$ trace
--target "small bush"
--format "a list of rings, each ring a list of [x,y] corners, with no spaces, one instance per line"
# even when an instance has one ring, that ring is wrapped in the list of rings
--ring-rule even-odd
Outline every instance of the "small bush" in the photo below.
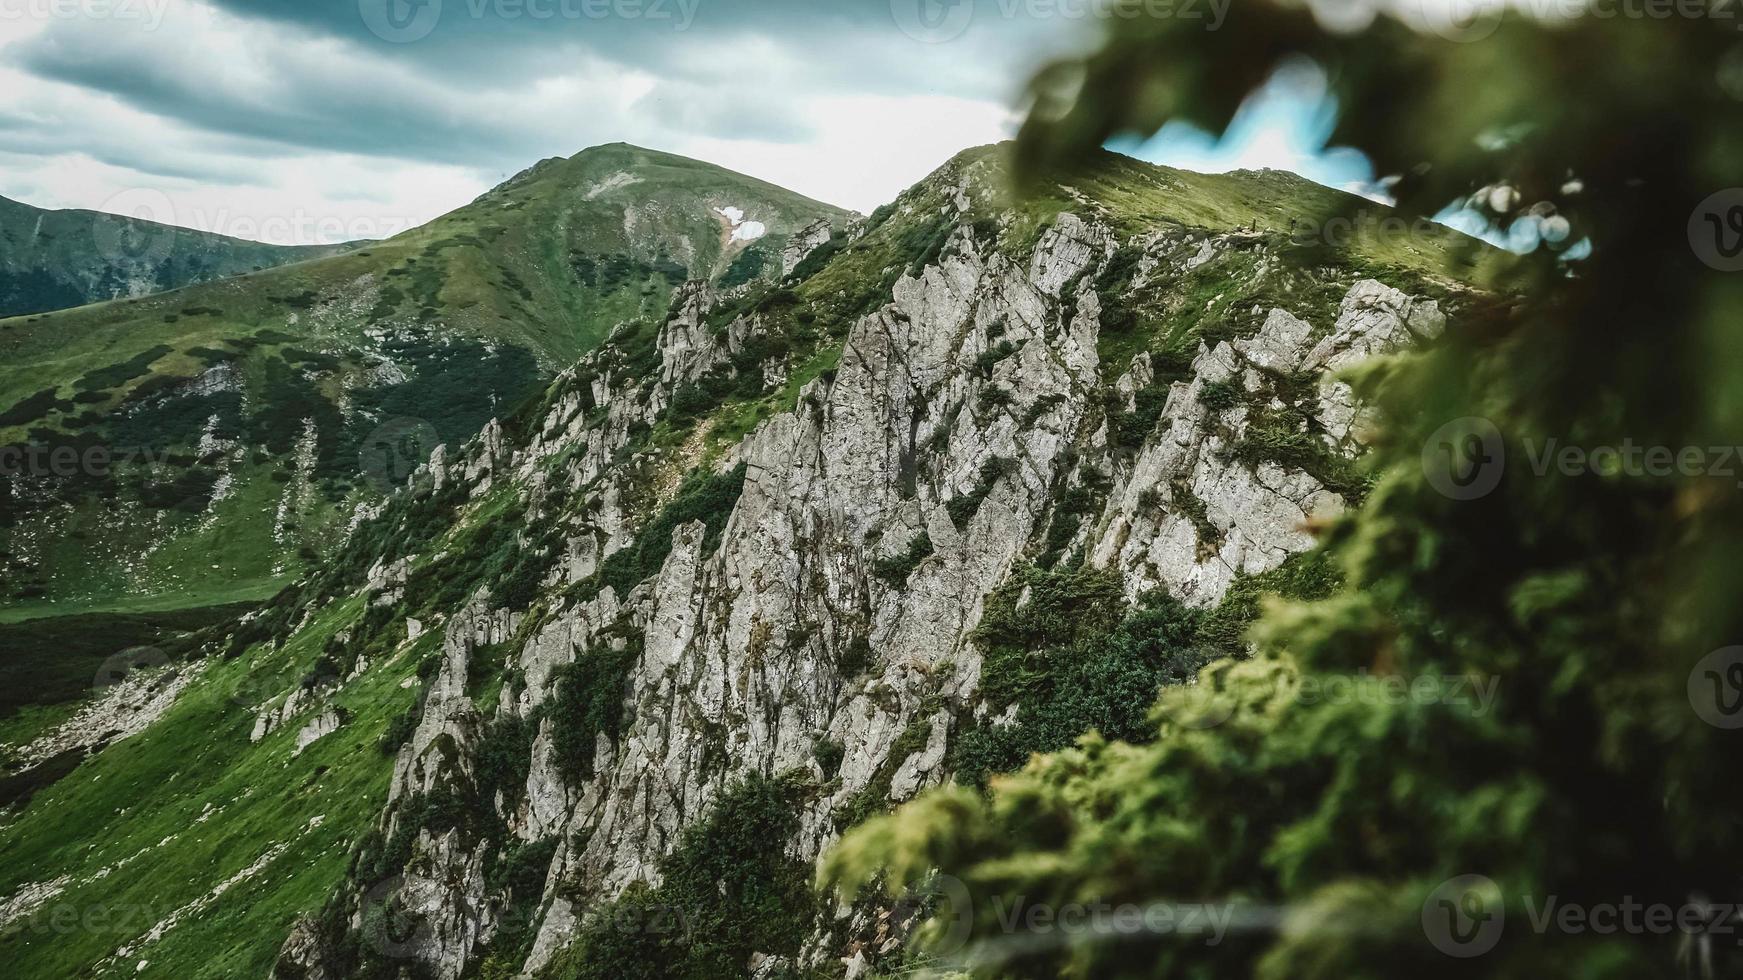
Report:
[[[572,787],[594,776],[597,737],[602,734],[614,742],[620,737],[627,715],[625,703],[630,674],[641,655],[641,643],[630,643],[624,650],[603,649],[579,656],[577,660],[556,672],[556,694],[549,706],[553,760]]]
[[[872,574],[893,588],[901,588],[919,564],[934,553],[934,546],[927,532],[921,531],[909,544],[903,552],[876,560]]]
[[[1199,402],[1211,411],[1223,411],[1233,407],[1240,402],[1242,392],[1239,387],[1228,382],[1211,381],[1203,384],[1198,395]]]

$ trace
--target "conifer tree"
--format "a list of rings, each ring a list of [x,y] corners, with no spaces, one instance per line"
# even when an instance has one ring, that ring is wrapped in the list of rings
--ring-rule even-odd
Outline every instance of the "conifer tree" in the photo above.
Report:
[[[1362,507],[1329,531],[1323,544],[1344,572],[1344,588],[1324,601],[1271,605],[1252,633],[1253,656],[1211,664],[1194,685],[1164,690],[1154,716],[1159,738],[1139,747],[1088,737],[980,790],[943,788],[853,832],[826,861],[824,878],[846,889],[945,882],[920,945],[940,967],[999,977],[1724,976],[1743,969],[1735,915],[1716,932],[1686,918],[1709,901],[1708,925],[1743,896],[1743,785],[1727,770],[1743,738],[1743,605],[1743,466],[1722,448],[1743,436],[1743,40],[1719,4],[1680,5],[1667,17],[1490,15],[1458,21],[1390,7],[1360,29],[1330,29],[1298,2],[1247,0],[1215,32],[1188,18],[1120,22],[1097,52],[1041,72],[1019,150],[1030,175],[1068,169],[1117,134],[1147,134],[1178,118],[1217,132],[1277,64],[1305,56],[1325,70],[1339,113],[1333,142],[1366,152],[1407,217],[1469,199],[1503,227],[1523,222],[1546,243],[1496,272],[1433,345],[1362,367],[1354,381],[1381,417],[1370,458],[1378,480]],[[1228,916],[1226,935],[1154,923],[1045,933],[1011,921],[1012,909],[1121,906],[1188,910],[1197,902]],[[1338,681],[1409,693],[1405,697],[1312,698]],[[1459,683],[1494,683],[1492,701],[1455,690]],[[1657,906],[1684,916],[1668,930],[1647,910]]]

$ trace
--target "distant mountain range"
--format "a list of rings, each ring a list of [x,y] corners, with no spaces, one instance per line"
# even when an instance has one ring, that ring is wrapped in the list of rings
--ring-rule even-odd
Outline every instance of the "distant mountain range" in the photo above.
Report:
[[[0,318],[58,310],[110,300],[132,298],[345,251],[352,246],[276,246],[119,215],[83,210],[46,210],[0,197]]]

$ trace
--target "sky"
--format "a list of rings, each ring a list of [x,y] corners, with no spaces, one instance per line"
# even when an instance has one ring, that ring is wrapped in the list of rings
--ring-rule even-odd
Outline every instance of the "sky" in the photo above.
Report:
[[[1021,84],[1043,60],[1090,47],[1103,24],[1078,0],[349,0],[0,0],[0,195],[41,207],[99,209],[282,245],[387,237],[457,207],[541,159],[619,140],[708,160],[835,204],[868,213],[963,148],[1009,138],[1020,120]],[[1146,159],[1199,170],[1276,167],[1365,194],[1374,175],[1359,153],[1324,149],[1333,111],[1312,68],[1289,66],[1252,100],[1222,139],[1172,125],[1149,141],[1115,147]]]

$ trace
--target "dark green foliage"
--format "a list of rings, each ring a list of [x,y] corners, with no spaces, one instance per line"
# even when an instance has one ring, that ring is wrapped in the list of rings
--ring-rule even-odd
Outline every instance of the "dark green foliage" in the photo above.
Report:
[[[317,294],[310,290],[304,290],[297,294],[279,297],[270,297],[276,302],[298,309],[307,309],[313,307],[319,298]]]
[[[826,780],[833,779],[839,770],[845,754],[845,747],[838,741],[827,738],[820,738],[813,744],[813,754]]]
[[[162,345],[157,345],[138,354],[126,361],[86,373],[73,383],[77,391],[90,391],[111,389],[148,373],[152,363],[173,352],[173,348]]]
[[[1213,552],[1221,546],[1224,538],[1223,532],[1210,521],[1207,504],[1182,480],[1171,487],[1170,502],[1177,511],[1186,516],[1193,523],[1199,542],[1200,553]]]
[[[593,776],[597,736],[602,734],[615,743],[629,715],[626,709],[630,675],[642,654],[642,637],[636,634],[621,651],[606,647],[579,654],[577,659],[554,673],[555,694],[548,707],[552,728],[552,754],[557,765],[572,786],[577,786]]]
[[[1079,301],[1078,295],[1082,280],[1074,278],[1064,283],[1060,292],[1060,318],[1062,322],[1068,324],[1076,318]]]
[[[383,755],[394,755],[410,739],[421,719],[421,704],[397,716],[390,722],[389,726],[378,739],[377,746]]]
[[[1289,557],[1280,567],[1258,575],[1241,575],[1230,587],[1222,602],[1205,616],[1201,628],[1201,641],[1230,655],[1244,654],[1248,640],[1247,633],[1262,611],[1262,599],[1269,595],[1297,601],[1319,601],[1331,598],[1343,583],[1343,576],[1330,555],[1321,549]]]
[[[432,542],[450,529],[456,509],[465,499],[466,489],[459,484],[451,484],[439,492],[426,488],[401,492],[389,498],[380,512],[357,527],[337,554],[331,557],[311,584],[311,594],[326,597],[337,595],[347,587],[355,587],[365,580],[369,567],[378,560],[390,563],[414,554],[427,553]]]
[[[641,582],[658,571],[671,551],[673,530],[684,524],[699,520],[705,523],[704,552],[712,552],[743,489],[746,468],[741,464],[725,474],[695,473],[681,486],[675,498],[661,509],[638,533],[634,542],[606,559],[597,573],[580,587],[581,597],[590,597],[607,585],[612,586],[621,598]]]
[[[1014,399],[1010,391],[996,384],[989,384],[981,389],[977,401],[978,410],[983,413],[991,413],[1007,407],[1014,403]]]
[[[612,366],[616,368],[620,376],[631,382],[644,382],[658,375],[661,361],[658,340],[660,325],[644,318],[633,321],[618,328],[611,336],[610,341],[602,357],[601,367]]]
[[[141,476],[132,484],[136,497],[144,507],[156,510],[175,510],[190,514],[203,513],[209,505],[220,475],[217,471],[198,467],[190,467],[174,471],[165,478]]]
[[[20,271],[0,271],[0,319],[68,308],[82,305],[92,299],[80,285],[66,280],[59,270],[44,268],[31,268]]]
[[[1248,416],[1245,436],[1232,450],[1232,458],[1254,467],[1267,462],[1306,472],[1330,489],[1349,500],[1360,500],[1368,491],[1368,480],[1355,463],[1334,453],[1321,441],[1316,423],[1304,409],[1293,406],[1276,409],[1267,404],[1254,405]]]
[[[100,613],[38,618],[0,626],[0,719],[7,718],[26,705],[60,703],[90,694],[94,680],[105,687],[122,679],[133,665],[154,666],[192,651],[201,641],[221,635],[226,628],[254,607],[246,603],[147,613]],[[134,649],[138,656],[117,656]]]
[[[1025,414],[1023,422],[1024,427],[1032,426],[1043,416],[1050,412],[1066,401],[1066,397],[1062,393],[1054,392],[1043,396],[1035,401]]]
[[[810,886],[810,864],[786,857],[783,845],[798,829],[799,802],[806,785],[795,780],[753,776],[721,795],[703,820],[686,829],[677,847],[660,864],[661,883],[657,888],[635,887],[591,919],[574,941],[541,976],[542,980],[617,980],[624,977],[657,980],[725,980],[748,977],[751,954],[792,956],[809,933],[819,904]]]
[[[271,357],[264,360],[264,381],[247,419],[248,439],[276,456],[288,456],[305,431],[305,420],[313,420],[319,432],[338,432],[344,428],[344,421],[334,404],[315,387],[298,369],[279,357]],[[323,462],[332,463],[337,454],[333,440],[318,440],[318,457]]]
[[[990,379],[996,365],[1016,352],[1016,346],[1007,340],[1002,340],[984,352],[976,359],[975,370],[983,378]]]
[[[497,928],[485,948],[475,955],[474,962],[489,964],[502,971],[515,970],[524,962],[536,937],[535,926],[547,875],[558,844],[556,836],[537,841],[510,843],[505,851],[492,850],[487,860],[486,885],[503,903],[497,919]],[[503,974],[486,972],[484,976],[498,976]]]
[[[1132,307],[1130,290],[1143,250],[1134,244],[1126,244],[1117,248],[1097,277],[1095,287],[1101,302],[1100,328],[1104,333],[1127,334],[1134,330],[1137,324],[1137,315]]]
[[[1128,413],[1115,398],[1108,401],[1110,419],[1109,434],[1112,447],[1125,452],[1134,452],[1140,448],[1156,427],[1167,400],[1168,386],[1160,382],[1137,389],[1133,396],[1134,409]]]
[[[555,837],[535,841],[514,843],[498,857],[487,873],[486,886],[493,891],[505,891],[518,896],[537,898],[542,892],[546,876],[558,842]]]
[[[832,230],[831,237],[815,249],[797,264],[790,275],[789,279],[801,281],[808,279],[824,268],[834,256],[846,246],[846,237],[838,230]]]
[[[896,241],[897,254],[911,257],[907,270],[910,275],[917,275],[926,267],[937,262],[956,225],[948,215],[938,215],[927,221],[916,222],[906,227]]]
[[[487,574],[494,572],[491,588],[494,598],[501,607],[512,609],[527,609],[537,599],[539,588],[561,557],[562,536],[551,522],[534,524],[532,540],[525,542],[504,542],[486,563]]]
[[[934,546],[927,532],[923,531],[912,539],[903,551],[877,560],[873,567],[873,574],[892,588],[902,588],[918,565],[934,553]]]
[[[240,356],[238,352],[230,351],[219,348],[213,348],[201,346],[195,346],[184,351],[187,355],[197,358],[209,366],[227,362],[233,362]]]
[[[130,401],[123,409],[108,416],[106,430],[113,445],[119,447],[161,450],[193,446],[197,444],[209,420],[215,415],[219,420],[212,434],[219,438],[233,439],[242,434],[242,396],[239,392],[219,391],[210,394],[152,398],[140,403]]]
[[[375,426],[386,420],[406,419],[429,423],[445,444],[455,448],[473,437],[493,418],[507,418],[525,401],[542,393],[547,379],[528,349],[511,345],[487,346],[471,340],[432,337],[417,331],[395,337],[383,343],[383,353],[405,367],[409,380],[394,386],[353,391],[352,398],[368,418],[347,433],[348,462],[355,467],[356,455]]]
[[[784,317],[798,301],[790,290],[776,289],[754,304],[764,314],[778,309],[782,315],[765,315],[765,324],[769,329],[746,338],[728,361],[711,371],[696,382],[680,386],[674,393],[668,416],[675,425],[683,425],[714,411],[730,401],[746,401],[760,396],[764,390],[764,362],[789,355],[792,344]],[[725,320],[729,321],[738,313],[734,313]]]
[[[561,557],[562,536],[560,523],[552,519],[529,520],[524,505],[516,501],[466,534],[452,555],[416,568],[408,580],[405,608],[412,610],[450,609],[464,603],[480,586],[488,587],[498,608],[524,610],[537,601],[539,587]],[[399,517],[398,524],[371,528],[371,537],[384,532],[397,550],[416,540],[426,540],[446,529],[437,524],[442,513],[454,505],[453,498],[443,495],[417,499]],[[355,571],[351,561],[368,562],[367,552],[349,547],[342,559]]]
[[[1032,659],[1051,649],[1065,647],[1081,637],[1106,635],[1124,618],[1126,605],[1121,580],[1116,572],[1094,569],[1049,571],[1030,569],[1017,574],[990,594],[974,639],[983,651],[982,690],[990,705],[1001,710],[1045,680],[1046,667]]]
[[[1110,484],[1105,475],[1092,471],[1084,473],[1084,481],[1064,492],[1053,509],[1041,555],[1036,561],[1037,568],[1050,569],[1065,557],[1065,550],[1082,527],[1083,521],[1095,514],[1105,499]]]
[[[978,484],[971,492],[951,499],[945,506],[953,525],[960,530],[965,529],[998,481],[1015,470],[1015,461],[1008,458],[995,456],[990,458],[981,465]]]
[[[280,353],[287,362],[320,371],[330,371],[338,369],[342,363],[340,358],[328,353],[304,350],[292,347],[286,347]]]
[[[855,632],[844,646],[837,659],[836,668],[841,677],[850,679],[859,675],[869,668],[873,661],[873,653],[869,639],[863,632]]]
[[[570,253],[571,267],[578,283],[601,293],[609,293],[658,277],[669,287],[684,282],[690,275],[685,267],[662,254],[651,263],[626,253],[611,253],[596,257],[580,251]]]
[[[837,830],[842,831],[857,825],[886,807],[895,773],[909,757],[925,749],[932,735],[933,726],[929,718],[917,718],[906,726],[891,743],[890,751],[864,787],[839,806],[831,816]]]
[[[1695,931],[1570,929],[1541,915],[1549,895],[1582,912],[1657,905],[1667,917],[1699,895],[1735,901],[1743,787],[1712,774],[1737,748],[1735,691],[1720,669],[1742,634],[1743,502],[1732,479],[1689,474],[1535,472],[1522,462],[1527,445],[1709,447],[1729,440],[1743,418],[1735,358],[1743,285],[1713,254],[1737,244],[1720,189],[1733,187],[1743,107],[1713,75],[1737,44],[1701,14],[1641,26],[1595,15],[1537,19],[1516,7],[1475,19],[1479,37],[1382,10],[1366,28],[1325,30],[1310,6],[1260,0],[1218,32],[1161,16],[1118,25],[1084,63],[1057,65],[1039,85],[1018,155],[1028,176],[1102,157],[1103,140],[1181,120],[1220,133],[1281,61],[1304,57],[1320,65],[1338,115],[1334,140],[1369,155],[1408,220],[1469,199],[1502,225],[1554,213],[1594,247],[1572,263],[1556,246],[1493,261],[1495,295],[1466,297],[1445,336],[1425,349],[1361,366],[1350,381],[1375,410],[1372,491],[1326,535],[1344,583],[1321,600],[1268,607],[1250,633],[1258,655],[1213,661],[1192,685],[1165,688],[1149,745],[1085,739],[980,792],[948,787],[852,833],[823,870],[851,892],[884,876],[899,886],[941,870],[967,893],[973,977],[1249,977],[1300,980],[1412,977],[1657,977],[1737,975],[1738,949]],[[1016,897],[1032,906],[1149,901],[1203,895],[1265,923],[1215,942],[1161,930],[1074,942],[1011,934],[997,919]],[[1490,486],[1471,492],[1433,458],[1437,449],[1459,454],[1473,418],[1494,424]],[[1289,453],[1303,470],[1315,467],[1298,418],[1259,419],[1261,459]],[[1325,219],[1371,206],[1354,198],[1316,208]],[[1212,326],[1239,331],[1244,311],[1223,309]],[[1391,255],[1432,247],[1431,236],[1414,234]],[[1324,696],[1338,687],[1379,697]]]
[[[1188,609],[1166,595],[1154,594],[1113,630],[1100,631],[1090,628],[1068,644],[1034,649],[999,649],[997,663],[989,656],[986,669],[1016,672],[999,676],[999,694],[1014,697],[1020,707],[1015,725],[1001,726],[975,722],[951,745],[951,767],[960,782],[981,785],[987,776],[1017,769],[1033,754],[1066,748],[1091,729],[1105,736],[1140,743],[1155,739],[1156,727],[1148,720],[1152,704],[1163,685],[1185,683],[1216,654],[1200,646],[1201,613]]]
[[[718,284],[721,289],[730,289],[751,281],[762,275],[771,258],[770,249],[764,242],[745,248],[729,265],[721,277]]]
[[[50,388],[37,393],[12,406],[0,414],[0,426],[20,425],[43,418],[52,411],[65,411],[74,407],[73,403],[59,398],[56,389]]]
[[[524,796],[531,765],[533,740],[537,732],[537,721],[510,714],[498,716],[487,726],[474,754],[475,776],[475,797],[478,811],[491,837],[499,839],[506,830],[498,816],[497,801],[500,793],[503,811],[512,812]]]
[[[1225,410],[1238,404],[1242,396],[1242,390],[1236,385],[1228,382],[1210,381],[1204,383],[1199,391],[1198,400],[1208,409],[1215,411]]]

